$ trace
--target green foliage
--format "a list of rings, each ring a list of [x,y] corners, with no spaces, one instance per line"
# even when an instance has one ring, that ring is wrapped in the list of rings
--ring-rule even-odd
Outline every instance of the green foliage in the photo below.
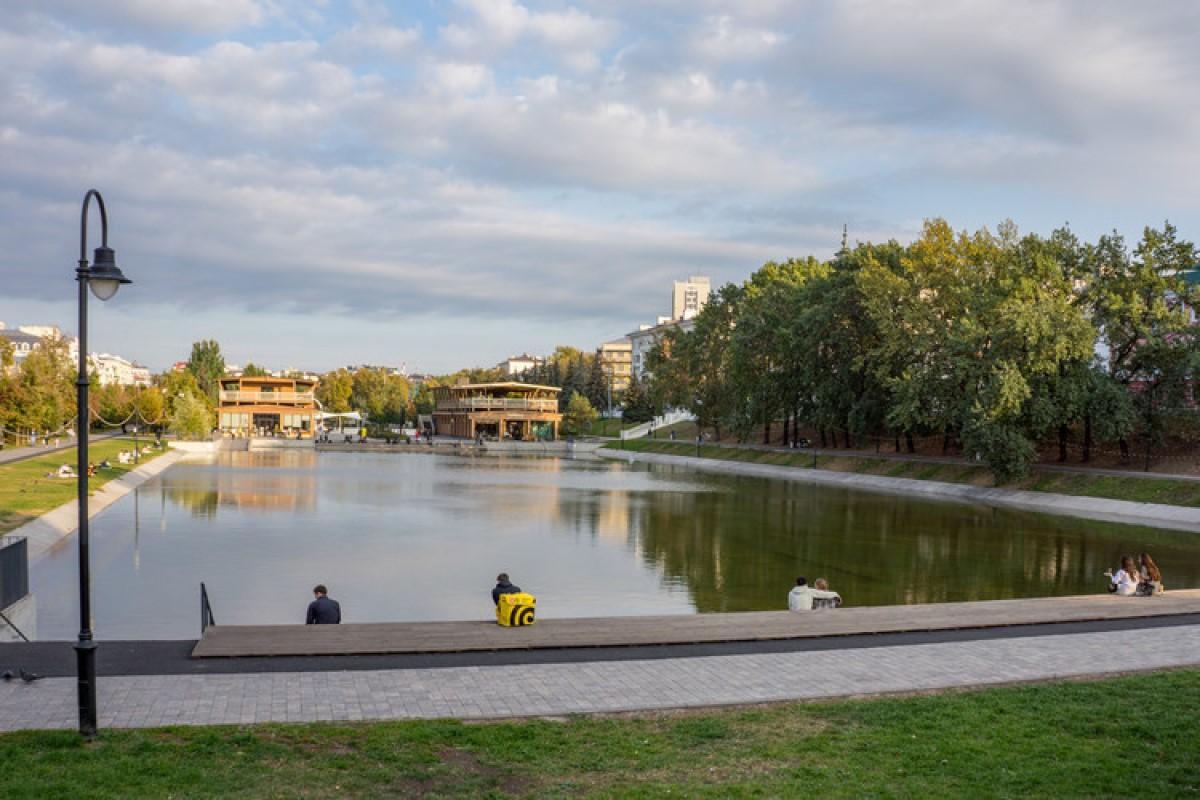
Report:
[[[165,422],[165,402],[163,393],[158,387],[151,386],[147,387],[137,387],[133,392],[132,405],[135,412],[135,422],[153,426],[160,425]]]
[[[665,333],[649,355],[650,394],[694,412],[703,428],[731,430],[742,441],[756,428],[770,444],[773,423],[783,417],[795,437],[800,426],[848,447],[862,436],[892,438],[937,435],[983,461],[1005,480],[1024,474],[1037,456],[1037,443],[1055,436],[1065,461],[1069,439],[1082,438],[1085,461],[1095,441],[1122,440],[1137,429],[1149,447],[1172,437],[1193,437],[1200,427],[1190,382],[1200,369],[1200,342],[1189,320],[1200,299],[1187,276],[1196,270],[1196,248],[1178,240],[1173,226],[1147,230],[1131,257],[1119,236],[1102,237],[1096,245],[1082,245],[1068,228],[1047,236],[1023,235],[1008,220],[992,231],[955,232],[945,220],[927,220],[920,237],[909,246],[860,244],[823,263],[811,259],[766,264],[741,286],[725,286],[713,296],[688,333],[676,328]],[[1093,355],[1099,337],[1113,356],[1103,364]]]
[[[566,433],[578,435],[583,433],[593,420],[598,418],[599,414],[585,395],[578,393],[572,393],[566,407],[563,417],[564,428]]]
[[[315,391],[316,398],[325,412],[334,413],[345,413],[351,411],[351,396],[353,392],[353,379],[350,373],[345,369],[339,369],[320,376],[320,381]]]
[[[76,411],[76,388],[75,383],[77,367],[70,362],[66,343],[61,339],[46,338],[26,356],[14,374],[7,369],[0,370],[0,425],[7,429],[19,427],[44,432],[62,431],[65,427],[71,427]]]
[[[208,438],[214,426],[214,419],[212,410],[202,397],[191,393],[184,393],[175,399],[169,419],[170,430],[181,439],[190,440],[203,440]]]
[[[628,423],[642,423],[651,421],[661,412],[661,408],[657,407],[646,383],[635,376],[631,381],[622,398],[622,419]]]
[[[270,371],[269,370],[252,362],[248,362],[242,371],[243,377],[253,377],[270,376]]]
[[[349,402],[350,408],[365,414],[373,423],[403,423],[409,402],[409,383],[403,376],[391,374],[388,370],[381,368],[359,368],[351,377]]]
[[[201,391],[208,399],[211,404],[216,404],[218,395],[218,382],[225,372],[225,362],[220,350],[220,344],[215,340],[201,340],[193,344],[191,353],[186,369],[194,376]]]
[[[418,388],[412,399],[411,406],[413,415],[428,415],[433,413],[436,403],[433,393],[433,389],[438,385],[436,382],[425,381]]]

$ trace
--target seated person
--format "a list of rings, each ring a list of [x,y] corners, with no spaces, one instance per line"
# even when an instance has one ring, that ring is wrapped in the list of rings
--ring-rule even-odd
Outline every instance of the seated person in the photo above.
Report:
[[[839,607],[842,603],[840,596],[830,599],[814,597],[813,602],[813,610],[831,609]],[[829,591],[828,583],[825,578],[819,577],[814,582],[814,589],[822,591]]]
[[[1139,561],[1140,566],[1139,583],[1137,590],[1138,595],[1151,596],[1162,593],[1164,589],[1161,572],[1149,554],[1142,552]]]
[[[796,579],[796,584],[789,593],[788,598],[789,611],[809,611],[813,609],[814,600],[840,600],[840,596],[835,592],[819,589],[809,586],[805,577],[801,576]]]
[[[1108,569],[1104,574],[1111,580],[1108,589],[1110,593],[1114,593],[1120,596],[1131,596],[1135,594],[1140,575],[1132,557],[1127,555],[1121,558],[1121,567],[1115,575]]]
[[[340,624],[341,620],[340,604],[327,596],[327,589],[323,584],[319,584],[313,588],[314,600],[309,604],[306,615],[306,624]]]
[[[108,459],[104,459],[99,465],[99,469],[111,469],[111,464]]]
[[[500,573],[497,577],[497,583],[492,592],[493,603],[498,606],[500,596],[504,594],[512,594],[521,592],[520,587],[511,583],[507,573]]]

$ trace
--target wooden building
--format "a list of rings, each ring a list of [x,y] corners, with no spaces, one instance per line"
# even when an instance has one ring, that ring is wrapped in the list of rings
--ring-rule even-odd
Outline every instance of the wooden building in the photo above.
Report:
[[[558,411],[558,398],[561,388],[512,382],[498,382],[435,387],[434,425],[436,434],[469,438],[474,438],[481,434],[489,438],[525,440],[551,440],[557,438],[562,416]]]
[[[226,376],[220,380],[218,425],[221,431],[227,435],[240,436],[285,436],[289,438],[311,438],[314,434],[316,409],[315,394],[316,380],[299,378],[249,377],[236,377]]]

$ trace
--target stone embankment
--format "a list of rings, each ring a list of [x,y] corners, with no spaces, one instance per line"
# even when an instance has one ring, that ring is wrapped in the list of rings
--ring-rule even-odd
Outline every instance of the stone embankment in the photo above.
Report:
[[[9,535],[26,537],[28,541],[28,556],[32,562],[60,544],[77,529],[78,517],[77,501],[73,500],[50,511],[14,530]],[[93,517],[136,488],[159,474],[184,457],[183,453],[170,451],[130,471],[120,478],[110,481],[93,493],[88,502],[89,519]]]
[[[663,465],[681,466],[707,472],[788,480],[834,486],[849,489],[897,494],[906,496],[973,503],[1104,521],[1200,532],[1200,508],[975,486],[971,485],[793,467],[757,464],[684,456],[600,449],[596,454],[606,458]]]

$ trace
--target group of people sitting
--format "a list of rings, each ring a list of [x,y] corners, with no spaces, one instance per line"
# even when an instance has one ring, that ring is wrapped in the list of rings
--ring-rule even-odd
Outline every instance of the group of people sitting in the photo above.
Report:
[[[805,577],[801,576],[796,578],[796,584],[788,594],[788,606],[790,611],[805,611],[829,609],[836,608],[842,604],[842,599],[838,593],[829,590],[826,578],[817,578],[812,586],[809,586]]]
[[[1149,553],[1142,552],[1136,562],[1133,556],[1127,554],[1121,558],[1121,566],[1115,574],[1111,569],[1105,571],[1104,575],[1109,578],[1108,592],[1123,596],[1150,596],[1163,593],[1164,589],[1161,572]]]

